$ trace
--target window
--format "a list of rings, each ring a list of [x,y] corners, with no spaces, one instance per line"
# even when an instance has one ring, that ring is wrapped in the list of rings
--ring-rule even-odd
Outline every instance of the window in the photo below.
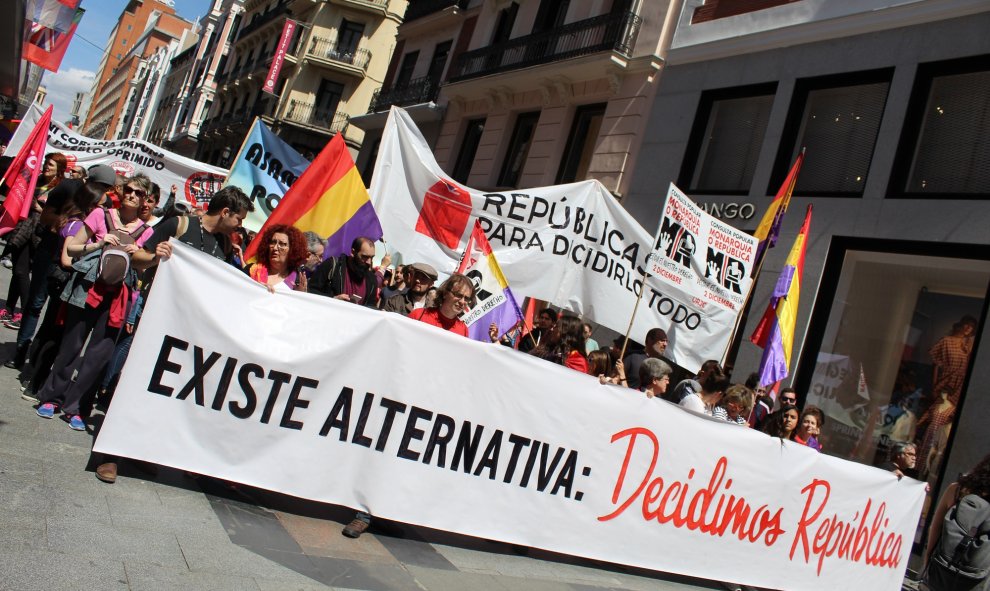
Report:
[[[777,84],[709,91],[702,94],[678,183],[692,193],[702,194],[745,195],[749,192],[765,134]]]
[[[408,86],[418,59],[419,51],[414,51],[404,55],[394,86],[396,88],[404,88]]]
[[[929,482],[934,493],[950,449],[945,439],[959,418],[955,408],[966,409],[965,397],[979,393],[978,385],[968,381],[974,355],[978,349],[979,329],[990,284],[990,249],[986,246],[847,238],[833,238],[798,367],[796,389],[807,396],[799,403],[820,407],[827,417],[821,433],[825,453],[876,467],[887,461],[894,442],[917,442],[917,472],[909,475]],[[861,371],[867,385],[865,393],[858,388]]]
[[[313,118],[329,128],[331,124],[344,90],[344,86],[339,83],[325,79],[322,79],[316,98],[316,101]]]
[[[919,197],[986,198],[990,192],[990,124],[990,79],[989,56],[982,56],[919,66],[914,90],[909,105],[889,192],[891,197]]]
[[[503,187],[516,187],[518,182],[531,145],[533,136],[539,119],[540,111],[520,114],[517,118],[497,184]]]
[[[448,40],[437,44],[434,51],[427,76],[430,80],[436,82],[440,81],[445,66],[452,46],[452,41]]]
[[[514,2],[508,7],[500,11],[493,34],[491,42],[492,45],[509,40],[519,8],[519,4]]]
[[[572,182],[585,179],[605,112],[606,103],[582,106],[576,109],[573,121],[556,179],[557,184]]]
[[[338,36],[337,51],[344,55],[353,54],[357,49],[363,35],[365,26],[361,23],[354,22],[343,19],[341,23]]]
[[[460,150],[453,171],[452,176],[453,180],[466,184],[471,170],[484,129],[486,121],[485,118],[474,119],[469,120],[466,127]]]
[[[806,148],[807,154],[795,187],[795,194],[812,197],[825,196],[860,197],[863,193],[888,92],[892,69],[846,75],[822,77],[798,82],[767,194],[775,194],[801,149]]]

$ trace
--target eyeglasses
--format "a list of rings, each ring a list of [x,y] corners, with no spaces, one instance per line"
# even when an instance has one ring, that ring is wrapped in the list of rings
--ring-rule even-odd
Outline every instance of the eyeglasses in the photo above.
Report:
[[[467,302],[472,298],[472,294],[459,293],[453,292],[449,292],[451,296],[455,299]]]
[[[787,403],[795,404],[796,402],[796,398],[786,397],[782,397],[781,400],[782,402]]]
[[[289,248],[289,244],[284,242],[279,242],[273,241],[271,242],[270,243],[270,248],[274,248],[287,249]]]
[[[144,190],[134,188],[130,186],[124,186],[123,191],[124,195],[131,194],[136,195],[139,199],[143,199],[148,195]]]

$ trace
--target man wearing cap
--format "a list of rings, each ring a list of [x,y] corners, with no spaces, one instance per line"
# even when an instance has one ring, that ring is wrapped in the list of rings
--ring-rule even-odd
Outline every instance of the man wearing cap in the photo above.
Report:
[[[382,304],[382,310],[397,313],[408,316],[413,310],[424,307],[426,294],[438,278],[438,273],[433,267],[425,263],[415,263],[404,266],[405,290],[384,300]]]
[[[58,234],[64,221],[60,216],[64,207],[84,184],[93,186],[104,192],[114,186],[117,176],[113,169],[105,165],[95,165],[89,169],[88,177],[83,179],[72,178],[63,180],[50,192],[42,210],[39,224],[40,240],[32,261],[31,276],[28,299],[17,335],[15,356],[4,364],[7,368],[22,369],[44,305],[49,296],[49,273],[52,267],[59,264],[59,249],[61,240]]]

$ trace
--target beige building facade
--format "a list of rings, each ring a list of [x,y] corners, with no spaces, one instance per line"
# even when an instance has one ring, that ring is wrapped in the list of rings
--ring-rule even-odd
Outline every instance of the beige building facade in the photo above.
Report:
[[[362,144],[365,135],[360,129],[348,125],[349,116],[366,113],[374,92],[385,76],[396,33],[408,3],[403,0],[245,0],[232,48],[218,81],[218,89],[197,154],[200,160],[222,165],[239,146],[257,115],[284,140],[305,156],[313,158],[336,133],[342,133],[355,155]],[[262,90],[287,18],[297,22],[273,95]]]
[[[424,132],[441,166],[458,182],[488,190],[541,186],[596,178],[619,197],[625,192],[655,90],[676,16],[668,18],[668,2],[636,2],[624,0],[590,0],[565,2],[545,0],[472,0],[411,5],[399,34],[387,82],[379,92],[371,114],[351,121],[379,138],[387,109],[393,104],[406,107]],[[376,152],[368,141],[358,161],[368,180]]]

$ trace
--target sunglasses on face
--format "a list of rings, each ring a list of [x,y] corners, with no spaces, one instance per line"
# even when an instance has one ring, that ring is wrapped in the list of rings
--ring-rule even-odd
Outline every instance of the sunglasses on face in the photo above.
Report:
[[[782,402],[786,403],[795,404],[796,402],[796,398],[784,397],[780,399],[782,400]]]
[[[147,195],[145,191],[128,186],[124,186],[123,191],[124,195],[132,194],[136,196],[140,199],[144,199]]]

